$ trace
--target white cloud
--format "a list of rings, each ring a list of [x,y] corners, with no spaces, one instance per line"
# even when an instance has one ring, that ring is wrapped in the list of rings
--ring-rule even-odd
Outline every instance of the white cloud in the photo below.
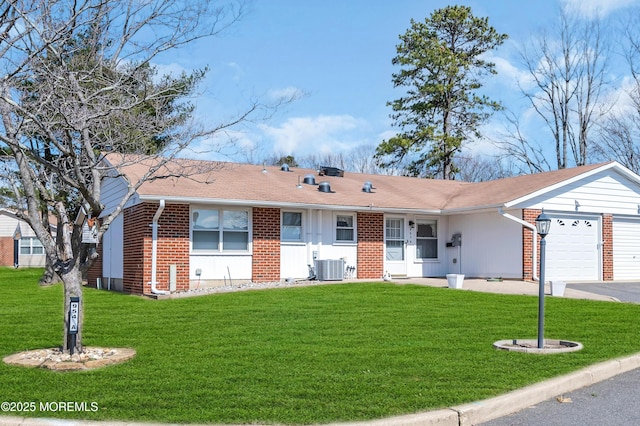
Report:
[[[354,146],[364,143],[362,134],[369,132],[369,126],[366,121],[347,115],[322,115],[315,117],[296,117],[290,118],[278,127],[263,125],[258,127],[271,142],[275,152],[300,156],[315,154],[335,153],[345,151]]]
[[[272,89],[268,91],[268,97],[272,100],[278,101],[284,99],[298,99],[304,95],[303,91],[293,86],[277,89]]]
[[[183,73],[189,73],[190,71],[180,65],[176,63],[172,63],[168,64],[154,64],[158,72],[156,78],[160,78],[164,75],[180,76]]]
[[[566,11],[580,14],[588,18],[592,18],[597,16],[604,17],[618,10],[634,5],[638,4],[637,0],[561,0],[561,3]]]

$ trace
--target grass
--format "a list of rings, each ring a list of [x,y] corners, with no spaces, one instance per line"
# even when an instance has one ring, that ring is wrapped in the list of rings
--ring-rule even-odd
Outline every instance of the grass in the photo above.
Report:
[[[138,355],[127,363],[87,372],[61,372],[0,365],[0,401],[66,401],[98,403],[96,412],[56,412],[12,413],[35,416],[185,423],[278,423],[301,424],[370,419],[429,410],[487,398],[604,360],[640,351],[639,305],[555,298],[546,299],[545,337],[581,341],[585,348],[580,352],[547,356],[493,350],[494,340],[537,337],[537,297],[500,295],[408,285],[398,286],[387,283],[364,283],[244,292],[160,301],[85,288],[85,346],[134,347]],[[0,269],[0,357],[24,350],[57,346],[61,343],[62,286],[38,287],[39,270]]]

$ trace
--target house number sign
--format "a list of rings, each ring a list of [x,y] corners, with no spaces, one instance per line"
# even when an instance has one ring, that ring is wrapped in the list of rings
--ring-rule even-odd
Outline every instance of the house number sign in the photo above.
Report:
[[[79,297],[70,297],[69,321],[69,334],[78,334],[79,305]]]

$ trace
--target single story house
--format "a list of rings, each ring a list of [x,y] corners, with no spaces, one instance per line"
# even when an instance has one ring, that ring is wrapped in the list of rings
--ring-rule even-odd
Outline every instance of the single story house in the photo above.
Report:
[[[102,255],[89,276],[90,284],[101,278],[103,287],[139,294],[181,291],[228,282],[261,282],[308,278],[310,264],[320,280],[342,279],[345,269],[350,278],[378,280],[387,273],[393,277],[442,277],[452,272],[472,277],[536,280],[538,276],[539,243],[534,221],[543,209],[553,220],[546,241],[546,279],[569,280],[640,280],[640,177],[615,161],[478,183],[422,179],[409,177],[348,173],[330,166],[317,170],[243,164],[190,161],[203,169],[191,177],[172,177],[145,182],[137,191],[97,248]],[[105,180],[102,191],[107,214],[126,190],[123,175],[134,181],[153,167],[153,160],[145,157],[122,168],[122,174]]]
[[[6,266],[43,267],[46,263],[46,258],[43,246],[28,223],[17,216],[14,212],[0,207],[0,266]],[[55,236],[55,227],[52,227],[52,232]]]

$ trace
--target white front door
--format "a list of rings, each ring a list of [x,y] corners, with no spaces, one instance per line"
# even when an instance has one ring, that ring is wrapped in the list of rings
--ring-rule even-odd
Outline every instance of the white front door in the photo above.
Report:
[[[404,276],[407,274],[406,259],[406,240],[405,219],[400,217],[388,217],[385,221],[385,271],[394,276]]]

